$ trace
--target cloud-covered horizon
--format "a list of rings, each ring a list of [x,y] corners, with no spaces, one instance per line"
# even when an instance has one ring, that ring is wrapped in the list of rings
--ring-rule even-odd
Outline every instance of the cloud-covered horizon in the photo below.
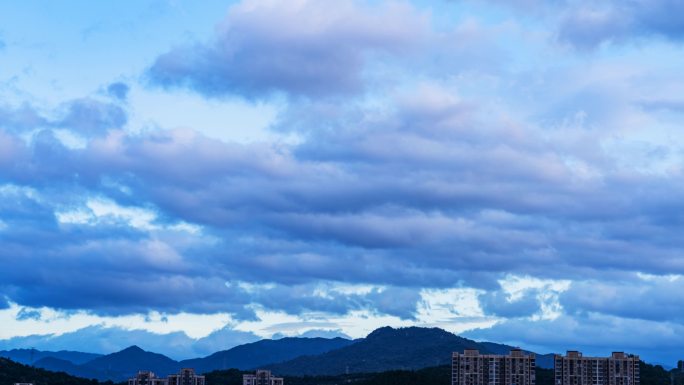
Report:
[[[683,302],[675,295],[684,285],[684,249],[682,212],[684,141],[681,133],[684,82],[680,81],[684,27],[674,15],[681,6],[672,1],[469,1],[432,4],[404,1],[243,1],[228,5],[198,5],[193,10],[166,5],[132,6],[118,24],[91,25],[91,14],[80,15],[75,25],[83,28],[40,40],[13,24],[0,31],[0,57],[14,57],[0,76],[0,257],[0,317],[12,323],[0,341],[19,341],[39,326],[70,344],[67,317],[76,313],[86,329],[102,332],[99,321],[148,317],[227,317],[226,338],[237,341],[320,330],[358,337],[383,324],[440,326],[466,335],[550,351],[572,342],[596,351],[627,348],[653,361],[674,361],[675,350],[652,351],[648,340],[680,342]],[[76,61],[75,51],[107,53],[127,46],[128,52],[92,66],[93,55]],[[196,346],[184,332],[191,325],[178,320],[179,345]],[[254,109],[273,111],[266,124],[255,126]],[[133,329],[149,332],[164,322],[142,322]],[[218,324],[206,323],[197,334],[208,338]],[[149,43],[130,38],[130,33],[151,34]],[[607,328],[611,337],[583,339]],[[149,338],[141,333],[120,339]]]

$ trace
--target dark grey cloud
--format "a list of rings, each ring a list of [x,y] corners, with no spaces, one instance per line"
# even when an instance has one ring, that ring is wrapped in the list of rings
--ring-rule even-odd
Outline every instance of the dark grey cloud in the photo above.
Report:
[[[343,1],[330,4],[313,1],[300,2],[295,6],[286,3],[246,1],[231,8],[227,17],[220,25],[214,41],[177,47],[158,57],[147,73],[152,83],[165,87],[186,87],[209,97],[236,95],[251,98],[267,97],[275,93],[283,93],[289,96],[320,97],[354,93],[363,89],[363,78],[367,56],[396,54],[410,49],[427,30],[426,20],[407,4],[363,6],[351,1]]]

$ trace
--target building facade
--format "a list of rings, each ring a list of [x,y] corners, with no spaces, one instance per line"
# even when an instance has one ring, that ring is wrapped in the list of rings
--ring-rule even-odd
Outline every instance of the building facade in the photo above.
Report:
[[[165,378],[160,378],[150,371],[139,371],[135,377],[128,380],[128,385],[205,385],[205,376],[196,375],[194,369],[188,368],[184,368],[177,374],[170,375]]]
[[[196,375],[194,369],[190,368],[184,368],[177,374],[167,376],[167,385],[205,385],[205,376]]]
[[[166,379],[156,377],[155,373],[148,371],[139,371],[135,377],[128,380],[128,385],[166,385]]]
[[[478,350],[465,350],[463,354],[455,352],[452,355],[452,385],[536,385],[535,364],[535,355],[526,353],[518,349],[514,349],[507,355],[480,354]]]
[[[277,377],[272,376],[271,372],[267,370],[257,370],[255,374],[247,374],[243,375],[243,385],[283,385],[283,378]]]
[[[640,361],[639,356],[628,354],[621,352],[613,352],[610,357],[584,357],[581,352],[575,351],[568,351],[565,356],[559,355],[555,355],[554,362],[554,375],[555,385],[640,385],[639,365]]]

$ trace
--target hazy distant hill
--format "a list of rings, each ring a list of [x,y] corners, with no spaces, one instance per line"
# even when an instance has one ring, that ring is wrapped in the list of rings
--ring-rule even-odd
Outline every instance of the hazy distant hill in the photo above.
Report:
[[[413,370],[433,366],[445,365],[450,364],[452,352],[467,349],[477,349],[486,351],[483,346],[474,341],[457,336],[438,328],[425,328],[413,327],[396,329],[389,327],[384,327],[374,331],[365,338],[345,347],[315,356],[307,356],[298,358],[278,364],[268,365],[268,368],[281,375],[333,375],[345,373],[376,372],[390,370]]]
[[[228,350],[218,352],[206,357],[181,361],[180,366],[194,368],[199,372],[207,372],[212,370],[233,368],[240,369],[250,369],[268,364],[281,362],[305,355],[314,355],[324,353],[350,345],[353,341],[337,337],[332,339],[322,338],[285,338],[274,340],[269,339],[238,346]]]
[[[75,364],[82,364],[103,355],[100,354],[86,353],[74,351],[68,351],[64,350],[58,351],[44,351],[33,349],[13,349],[0,351],[0,357],[4,357],[16,362],[26,364],[31,364],[47,357],[53,357],[62,360],[68,361]]]

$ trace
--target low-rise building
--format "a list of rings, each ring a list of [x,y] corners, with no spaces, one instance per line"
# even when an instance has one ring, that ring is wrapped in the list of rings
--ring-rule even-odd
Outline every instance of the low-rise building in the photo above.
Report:
[[[274,377],[269,370],[257,370],[255,374],[247,374],[243,375],[243,385],[283,385],[284,383],[283,378],[279,377]]]

